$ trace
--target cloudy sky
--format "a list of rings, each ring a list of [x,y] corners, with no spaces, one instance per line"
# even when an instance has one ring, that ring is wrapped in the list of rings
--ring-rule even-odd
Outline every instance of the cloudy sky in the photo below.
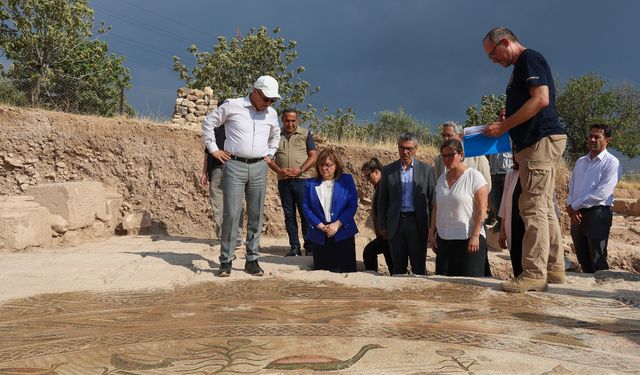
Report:
[[[127,93],[128,99],[140,114],[159,119],[170,118],[175,100],[175,90],[183,84],[172,70],[172,56],[177,55],[191,68],[193,60],[186,50],[193,43],[203,50],[210,51],[220,34],[230,38],[239,30],[243,35],[256,26],[281,27],[281,37],[298,41],[299,58],[296,63],[307,68],[302,77],[322,89],[309,100],[318,108],[327,106],[332,113],[337,108],[353,108],[359,120],[370,120],[381,110],[397,110],[401,107],[416,118],[435,124],[448,120],[464,121],[467,106],[480,102],[481,95],[503,92],[511,69],[492,64],[482,50],[481,39],[491,27],[501,25],[512,29],[524,45],[542,52],[559,82],[593,72],[615,84],[629,82],[640,88],[640,50],[638,46],[640,1],[544,0],[533,1],[507,0],[486,1],[468,0],[399,0],[389,1],[367,0],[324,0],[320,1],[288,0],[254,1],[230,0],[225,1],[203,0],[164,1],[150,0],[90,0],[96,19],[112,26],[112,30],[104,38],[116,54],[124,55],[133,77],[133,89]]]

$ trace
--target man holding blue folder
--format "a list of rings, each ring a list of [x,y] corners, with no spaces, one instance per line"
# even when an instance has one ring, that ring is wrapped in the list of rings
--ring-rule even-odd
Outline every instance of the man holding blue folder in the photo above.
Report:
[[[519,173],[522,184],[522,193],[518,202],[521,215],[525,224],[525,234],[523,239],[522,258],[523,272],[516,280],[502,283],[500,288],[509,292],[543,291],[548,288],[548,283],[564,283],[564,261],[559,223],[555,213],[552,198],[555,185],[556,163],[560,160],[566,145],[566,135],[560,124],[555,108],[555,88],[550,68],[545,59],[539,52],[524,47],[510,29],[498,27],[489,31],[483,39],[483,48],[492,61],[505,67],[514,66],[506,91],[506,101],[507,119],[489,124],[484,131],[486,136],[498,137],[508,131],[514,145],[515,157],[520,166]]]

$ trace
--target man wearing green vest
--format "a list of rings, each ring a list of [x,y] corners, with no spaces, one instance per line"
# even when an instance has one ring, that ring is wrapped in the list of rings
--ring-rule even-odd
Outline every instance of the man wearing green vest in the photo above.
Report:
[[[273,160],[267,163],[271,169],[277,173],[279,194],[281,199],[281,203],[285,218],[285,224],[289,239],[290,250],[287,256],[297,256],[302,255],[300,242],[298,234],[298,225],[296,215],[296,208],[300,218],[303,237],[306,240],[307,226],[306,219],[302,213],[305,187],[305,179],[313,176],[312,172],[317,156],[316,147],[313,138],[312,132],[304,128],[298,127],[297,111],[293,109],[285,109],[282,113],[282,121],[281,136],[278,149]],[[305,244],[305,255],[311,255],[311,249]]]

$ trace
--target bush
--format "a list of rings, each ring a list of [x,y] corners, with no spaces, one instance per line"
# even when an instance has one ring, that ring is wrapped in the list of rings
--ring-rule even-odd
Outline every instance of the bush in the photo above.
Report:
[[[26,95],[22,92],[16,88],[11,80],[5,77],[0,77],[0,103],[16,106],[26,106],[28,102]]]

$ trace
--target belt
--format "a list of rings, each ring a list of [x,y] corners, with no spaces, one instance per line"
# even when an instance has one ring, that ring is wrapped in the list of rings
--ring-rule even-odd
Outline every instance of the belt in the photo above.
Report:
[[[415,216],[415,212],[411,211],[413,212],[402,212],[400,213],[400,217],[410,217]]]
[[[258,158],[246,158],[240,157],[233,155],[230,156],[231,160],[239,161],[248,164],[252,164],[260,161],[264,159],[262,157]]]
[[[579,209],[579,211],[584,212],[592,211],[592,210],[608,208],[611,206],[602,205],[598,205],[596,206],[589,207],[587,208],[583,208]]]

